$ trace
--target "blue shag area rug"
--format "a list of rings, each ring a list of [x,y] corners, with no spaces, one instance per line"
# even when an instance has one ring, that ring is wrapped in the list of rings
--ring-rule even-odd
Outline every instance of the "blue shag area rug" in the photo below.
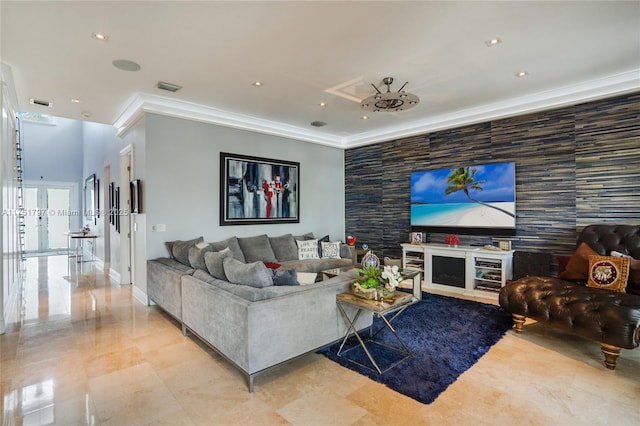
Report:
[[[396,391],[425,404],[432,402],[465,371],[475,364],[513,325],[511,315],[498,306],[438,295],[423,293],[423,300],[407,308],[392,324],[413,355],[384,372],[385,369],[402,359],[403,355],[376,344],[367,343],[367,347],[383,372],[382,376],[376,371],[353,335],[348,339],[340,357],[336,355],[342,341],[319,350],[321,354],[345,367],[357,372]],[[398,341],[379,318],[374,318],[373,331],[383,330],[374,338],[390,346],[401,347]],[[369,335],[368,330],[360,333],[363,338]],[[352,361],[356,361],[371,368],[360,366]]]

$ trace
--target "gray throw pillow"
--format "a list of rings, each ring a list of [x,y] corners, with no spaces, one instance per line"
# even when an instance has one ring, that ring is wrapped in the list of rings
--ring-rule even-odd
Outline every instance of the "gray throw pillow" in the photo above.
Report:
[[[269,237],[269,241],[278,262],[294,260],[298,260],[298,248],[296,242],[294,238],[291,234],[288,234],[277,237]]]
[[[258,235],[258,236],[242,238],[238,238],[238,242],[244,255],[245,261],[246,263],[259,261],[266,262],[277,262],[277,260],[268,238],[266,234]]]
[[[283,269],[285,270],[279,269],[281,270],[273,270],[273,286],[293,286],[300,285],[297,279],[297,273],[296,269]]]
[[[170,248],[171,257],[183,264],[189,266],[191,266],[189,262],[189,249],[199,243],[201,243],[204,241],[202,236],[188,241],[177,240],[170,242],[165,242],[165,246],[169,249]]]
[[[329,235],[325,235],[325,236],[319,239],[318,240],[318,255],[321,259],[323,257],[322,248],[322,242],[330,242],[330,240]]]
[[[226,281],[229,281],[224,271],[224,267],[223,262],[225,258],[232,256],[231,252],[229,248],[226,248],[223,250],[215,252],[211,251],[204,254],[204,261],[209,274],[215,278]]]
[[[246,262],[246,260],[238,242],[238,239],[234,236],[225,240],[217,242],[211,243],[209,244],[213,247],[213,251],[220,251],[228,247],[231,251],[233,257],[241,262]]]
[[[313,233],[312,232],[302,235],[294,236],[294,239],[302,241],[314,239],[315,238]]]
[[[240,284],[258,288],[268,287],[273,285],[272,274],[263,262],[257,262],[245,264],[232,257],[227,257],[223,259],[223,265],[225,274],[229,282],[236,284]]]
[[[191,266],[195,269],[207,270],[204,258],[205,253],[212,251],[213,249],[210,244],[201,243],[203,244],[197,244],[189,249],[188,256],[189,262]]]

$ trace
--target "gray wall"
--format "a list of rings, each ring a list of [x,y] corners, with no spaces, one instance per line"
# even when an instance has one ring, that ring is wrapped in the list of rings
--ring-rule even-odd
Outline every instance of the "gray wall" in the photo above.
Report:
[[[143,207],[146,215],[147,257],[167,256],[164,241],[193,238],[202,235],[206,241],[218,241],[233,235],[250,236],[264,233],[274,236],[290,233],[314,232],[319,237],[329,234],[333,240],[344,240],[344,165],[343,150],[269,135],[149,114],[146,117],[146,177],[143,181]],[[226,152],[300,162],[300,224],[219,226],[219,156],[220,152]],[[152,232],[152,225],[166,224],[166,232]]]
[[[346,150],[346,197],[349,202],[346,209],[347,233],[358,236],[358,244],[363,243],[384,254],[400,255],[400,243],[409,241],[410,173],[416,171],[495,162],[516,161],[516,234],[513,249],[525,251],[544,251],[556,254],[573,253],[577,234],[585,225],[596,223],[640,224],[640,92],[599,101],[472,125],[369,146]],[[483,244],[491,242],[490,237],[460,236],[462,244]],[[431,241],[443,243],[444,234],[430,234]]]
[[[82,134],[83,122],[62,118],[56,118],[56,125],[38,123],[25,120],[21,121],[21,128],[23,144],[23,151],[24,177],[26,181],[71,182],[77,183],[80,188],[82,187],[83,175],[83,149]]]

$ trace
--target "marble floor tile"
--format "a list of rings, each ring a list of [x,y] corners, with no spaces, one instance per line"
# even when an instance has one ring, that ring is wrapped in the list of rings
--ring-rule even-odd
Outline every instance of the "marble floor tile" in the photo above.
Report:
[[[334,425],[623,425],[640,425],[640,349],[622,351],[616,371],[605,369],[598,344],[528,321],[523,334],[508,333],[430,405],[423,405],[313,353],[301,356],[255,377],[255,393],[248,393],[245,376],[195,337],[182,335],[180,325],[156,306],[146,307],[132,297],[132,287],[115,284],[93,264],[68,264],[66,255],[26,259],[25,304],[21,317],[8,324],[6,335],[0,336],[0,382],[3,425]]]

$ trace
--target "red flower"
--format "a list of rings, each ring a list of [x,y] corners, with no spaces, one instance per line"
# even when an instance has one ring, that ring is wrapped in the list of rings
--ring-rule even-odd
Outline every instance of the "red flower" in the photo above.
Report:
[[[454,234],[450,234],[445,237],[445,243],[449,245],[458,245],[460,242],[459,238],[455,235]]]

